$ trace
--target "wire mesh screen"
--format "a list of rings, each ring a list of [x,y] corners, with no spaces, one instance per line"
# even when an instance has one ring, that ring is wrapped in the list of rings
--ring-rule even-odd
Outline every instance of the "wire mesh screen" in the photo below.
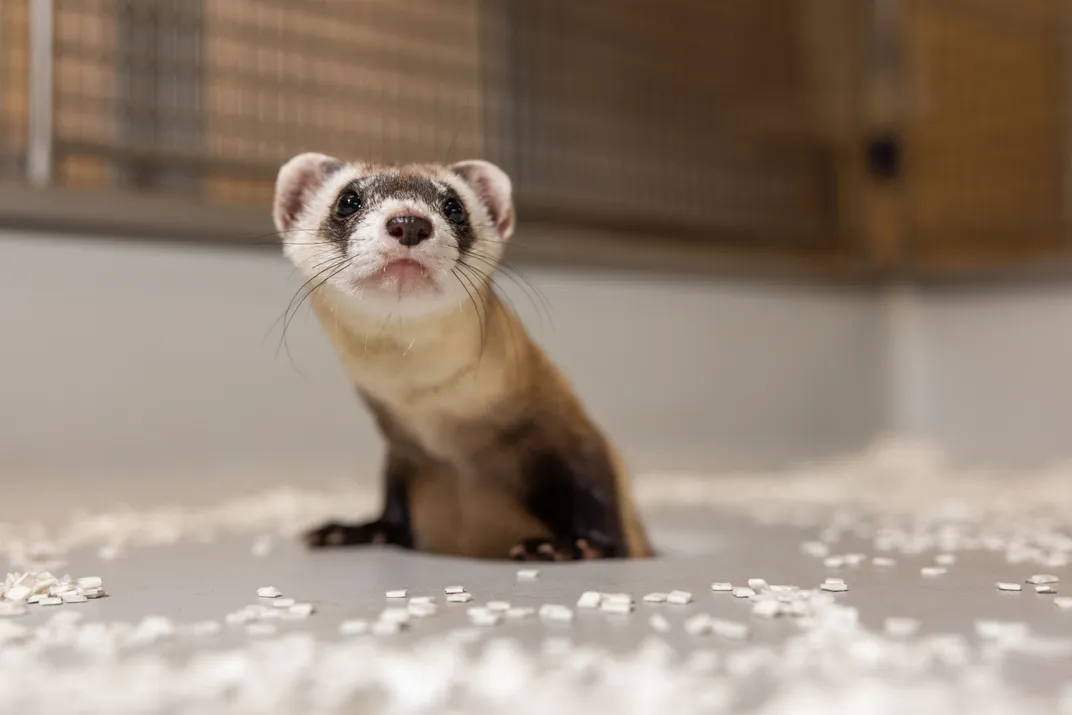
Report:
[[[14,177],[20,175],[20,158],[25,152],[27,138],[29,89],[28,52],[28,6],[26,0],[1,0],[0,5],[0,177]]]
[[[364,2],[261,0],[60,0],[56,21],[56,139],[60,181],[78,181],[87,171],[109,171],[109,180],[142,188],[195,191],[216,202],[263,203],[270,196],[271,180],[280,162],[297,152],[313,149],[355,158],[366,157],[397,161],[442,158],[452,142],[458,151],[481,153],[480,61],[475,2],[373,0]]]
[[[489,157],[513,175],[523,227],[534,222],[652,238],[672,244],[730,247],[810,257],[895,255],[907,262],[1064,252],[1072,213],[1072,11],[1067,0],[713,0],[249,0],[0,0],[0,171],[11,176],[44,157],[51,184],[183,197],[223,207],[267,207],[277,166],[297,152],[315,150],[347,158],[397,162]],[[49,7],[46,67],[40,70],[42,31],[33,9]],[[48,119],[47,152],[40,152],[42,116]],[[33,94],[44,76],[48,94]]]
[[[256,205],[268,202],[275,170],[289,155],[308,150],[387,161],[438,161],[483,156],[503,164],[514,178],[524,217],[618,231],[657,232],[683,238],[808,246],[836,240],[834,167],[829,149],[806,131],[788,131],[806,119],[807,65],[797,23],[803,2],[752,0],[748,3],[620,0],[301,0],[54,0],[54,182],[72,186],[115,186],[142,191],[186,193],[215,203]],[[19,64],[7,61],[7,74],[20,74]],[[13,127],[25,118],[7,115]]]
[[[1069,4],[1063,0],[915,0],[906,14],[907,66],[916,80],[908,99],[910,115],[906,135],[912,179],[906,183],[906,199],[911,218],[910,248],[917,260],[954,261],[988,252],[1020,257],[1031,253],[1052,254],[1067,245],[1068,175],[1072,121],[1067,104],[1072,97],[1072,65]]]

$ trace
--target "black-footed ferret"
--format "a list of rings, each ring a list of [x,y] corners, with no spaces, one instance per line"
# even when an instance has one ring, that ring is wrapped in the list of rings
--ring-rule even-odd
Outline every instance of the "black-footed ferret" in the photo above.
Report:
[[[279,170],[273,216],[287,255],[311,287],[310,302],[362,400],[369,406],[387,443],[384,508],[378,519],[364,524],[330,523],[305,535],[312,547],[388,544],[448,555],[521,560],[562,560],[652,556],[652,550],[632,499],[628,480],[615,451],[587,415],[564,378],[528,336],[517,317],[503,306],[489,282],[515,226],[511,181],[500,168],[480,160],[441,165],[382,166],[348,162],[310,152],[293,158]]]

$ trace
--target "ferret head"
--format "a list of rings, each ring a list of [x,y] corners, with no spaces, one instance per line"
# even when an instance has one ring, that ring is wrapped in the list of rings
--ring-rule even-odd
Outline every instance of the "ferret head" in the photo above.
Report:
[[[484,290],[515,227],[511,180],[501,169],[485,161],[464,161],[446,166],[432,165],[381,166],[346,162],[321,154],[305,153],[287,161],[278,174],[273,215],[287,255],[312,290],[327,289],[354,297],[354,308],[366,314],[419,315],[454,309],[472,299],[473,291]]]

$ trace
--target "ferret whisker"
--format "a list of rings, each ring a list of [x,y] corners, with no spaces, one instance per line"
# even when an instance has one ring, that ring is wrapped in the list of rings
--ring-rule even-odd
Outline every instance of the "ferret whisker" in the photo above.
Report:
[[[494,272],[488,272],[459,259],[458,264],[470,272],[475,273],[499,296],[498,307],[504,314],[508,309],[511,316],[518,318],[519,314],[513,301],[496,278]],[[505,322],[511,326],[511,333],[517,332],[514,326],[520,324],[515,320],[507,319]],[[517,337],[512,334],[512,338]]]
[[[495,282],[494,278],[486,274],[460,259],[456,267],[460,269],[464,268],[467,272],[475,272],[492,288],[499,294],[499,300],[493,302],[506,319],[502,323],[507,326],[510,333],[510,341],[513,346],[515,365],[520,358],[521,352],[517,338],[517,322],[510,319],[510,315],[517,316],[517,311],[509,297],[505,295],[500,286]],[[487,307],[485,303],[485,311],[487,314]],[[509,306],[504,305],[504,300]]]
[[[550,324],[552,332],[556,332],[556,329],[549,302],[544,294],[525,276],[518,270],[500,260],[497,262],[493,257],[470,248],[467,254],[487,264],[491,270],[500,269],[505,277],[509,279],[519,287],[533,306],[539,317],[541,328],[545,317]]]
[[[290,303],[288,303],[288,308],[278,317],[273,322],[268,328],[265,334],[262,338],[261,344],[262,346],[277,325],[284,320],[289,311]],[[296,263],[288,275],[288,281],[292,278],[295,273],[306,263],[312,260],[321,258],[325,253],[318,253],[303,260]],[[328,263],[339,258],[338,256],[334,256],[316,264],[312,269],[314,271]],[[291,304],[296,296],[291,298]],[[277,354],[279,347],[277,346]]]
[[[350,261],[349,257],[344,256],[327,261],[328,265],[316,272],[300,286],[290,301],[282,317],[283,322],[280,340],[276,350],[277,356],[280,349],[285,349],[290,357],[289,344],[287,340],[287,332],[293,317],[307,298],[318,288],[323,285],[323,281],[313,288],[308,288],[324,275],[329,274],[325,281],[330,279],[340,271],[345,269]]]
[[[482,298],[481,303],[484,307],[484,312],[482,314],[474,294],[466,285],[467,281],[473,289],[477,291],[476,295],[480,295],[478,289],[467,279],[463,281],[462,274],[456,270],[460,267],[460,264],[454,267],[451,271],[469,297],[477,317],[481,339],[481,347],[478,359],[478,365],[483,357],[484,352],[486,348],[487,327],[487,307]]]
[[[282,330],[282,341],[286,349],[288,356],[290,356],[289,343],[287,339],[287,334],[290,326],[297,313],[308,298],[334,277],[347,269],[348,259],[331,269],[330,273],[314,286],[306,291],[299,302],[290,313],[290,318],[285,321]],[[293,360],[291,356],[292,365]]]

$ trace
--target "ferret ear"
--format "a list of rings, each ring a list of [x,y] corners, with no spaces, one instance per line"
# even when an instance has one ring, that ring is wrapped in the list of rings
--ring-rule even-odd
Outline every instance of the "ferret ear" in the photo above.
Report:
[[[317,153],[303,153],[286,162],[279,171],[277,176],[273,214],[275,225],[278,231],[290,231],[308,202],[329,177],[344,166],[344,162],[329,156]]]
[[[452,164],[449,168],[463,179],[477,195],[487,210],[502,240],[508,239],[513,233],[515,225],[515,214],[512,195],[512,182],[504,171],[490,162],[478,160],[469,160]]]

